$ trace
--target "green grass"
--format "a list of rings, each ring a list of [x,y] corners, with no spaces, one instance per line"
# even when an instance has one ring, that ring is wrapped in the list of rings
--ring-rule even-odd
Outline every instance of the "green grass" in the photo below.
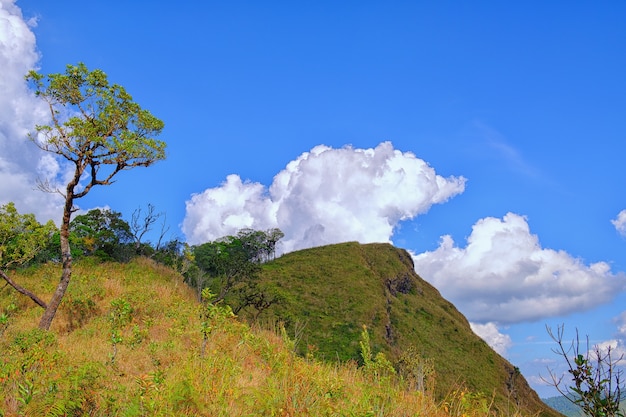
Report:
[[[293,354],[294,341],[285,333],[248,325],[228,315],[221,305],[211,317],[210,330],[204,350],[201,320],[202,306],[177,273],[145,259],[139,259],[127,264],[83,262],[76,264],[68,293],[49,333],[36,329],[42,310],[6,286],[0,292],[0,309],[7,314],[6,325],[0,328],[0,416],[391,416],[493,416],[495,412],[490,396],[474,392],[461,384],[452,385],[447,396],[437,401],[431,394],[413,391],[406,381],[389,374],[381,374],[376,366],[359,367],[355,361],[330,362]],[[14,279],[48,299],[60,275],[60,267],[55,264],[17,272],[10,271]],[[352,307],[361,314],[371,314],[371,307],[359,305],[357,297],[334,322],[344,325],[350,321]],[[348,336],[339,336],[346,344],[359,346],[361,326]],[[342,269],[330,264],[323,274],[337,274]],[[498,415],[533,415],[516,409]]]
[[[300,335],[299,351],[302,355],[312,350],[318,359],[334,361],[360,360],[358,341],[362,324],[370,328],[373,350],[382,352],[395,364],[409,348],[434,362],[436,376],[435,397],[442,400],[461,384],[472,391],[495,396],[495,405],[500,411],[518,407],[533,413],[555,414],[544,405],[516,368],[495,352],[481,339],[472,332],[466,318],[433,287],[415,274],[410,255],[405,251],[386,244],[362,244],[352,242],[292,252],[264,265],[262,279],[266,285],[283,295],[283,302],[262,313],[258,320],[269,322],[284,321],[289,331]]]

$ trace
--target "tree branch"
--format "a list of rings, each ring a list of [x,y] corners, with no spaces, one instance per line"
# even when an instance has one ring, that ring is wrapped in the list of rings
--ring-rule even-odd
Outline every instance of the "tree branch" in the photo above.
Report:
[[[16,283],[1,270],[0,271],[0,276],[10,285],[16,290],[22,294],[28,297],[38,305],[46,310],[47,304],[43,301],[36,295],[30,291]]]

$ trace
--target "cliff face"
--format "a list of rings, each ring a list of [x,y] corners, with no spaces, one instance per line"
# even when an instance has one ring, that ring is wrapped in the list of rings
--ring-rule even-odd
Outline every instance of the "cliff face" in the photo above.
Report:
[[[387,244],[360,244],[352,242],[292,252],[263,266],[262,284],[282,300],[261,313],[243,310],[241,316],[269,322],[284,321],[291,334],[298,335],[300,352],[308,352],[327,360],[359,360],[359,336],[364,324],[369,330],[374,354],[382,350],[392,362],[397,363],[406,352],[414,352],[434,365],[435,393],[441,399],[454,390],[463,388],[489,396],[494,395],[497,407],[504,412],[518,409],[526,414],[550,416],[561,415],[545,405],[530,387],[517,368],[500,356],[472,331],[466,318],[432,286],[415,273],[412,259],[406,251]]]

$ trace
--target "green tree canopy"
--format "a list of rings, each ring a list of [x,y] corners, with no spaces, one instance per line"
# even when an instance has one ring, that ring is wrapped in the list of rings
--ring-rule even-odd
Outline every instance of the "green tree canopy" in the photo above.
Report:
[[[10,285],[21,293],[28,296],[36,303],[43,307],[46,304],[35,295],[12,280],[5,271],[9,268],[21,265],[29,261],[35,257],[40,250],[46,246],[51,236],[57,229],[53,222],[50,221],[43,225],[38,222],[33,214],[19,214],[13,202],[0,207],[0,276]]]
[[[193,258],[198,270],[190,270],[192,276],[187,277],[191,284],[201,291],[206,283],[218,294],[215,301],[218,302],[227,298],[236,313],[242,309],[250,306],[259,312],[278,301],[278,297],[262,285],[258,280],[261,269],[261,263],[269,259],[274,255],[276,243],[284,234],[278,229],[271,229],[267,231],[260,231],[247,228],[239,231],[236,236],[225,236],[215,241],[192,247]]]
[[[83,255],[88,256],[95,255],[105,260],[110,259],[123,261],[127,260],[132,250],[130,246],[132,239],[129,223],[122,219],[121,213],[106,209],[94,209],[89,211],[85,214],[76,216],[70,223],[70,233],[74,235],[79,245]]]
[[[165,142],[154,139],[161,132],[164,126],[163,122],[137,104],[121,85],[109,83],[106,74],[100,70],[89,71],[84,64],[80,63],[76,66],[68,65],[65,73],[53,74],[45,76],[34,71],[30,71],[27,77],[36,95],[48,103],[52,120],[50,124],[36,126],[36,135],[30,136],[41,149],[57,155],[74,164],[76,174],[68,184],[66,197],[79,198],[87,194],[94,185],[110,185],[114,176],[120,171],[139,166],[148,166],[157,161],[165,158]],[[78,187],[82,174],[87,174],[90,180],[82,187]]]
[[[4,269],[23,264],[32,259],[47,243],[49,238],[57,229],[53,222],[50,221],[43,225],[38,222],[33,214],[19,214],[13,202],[11,202],[0,208],[0,267]]]

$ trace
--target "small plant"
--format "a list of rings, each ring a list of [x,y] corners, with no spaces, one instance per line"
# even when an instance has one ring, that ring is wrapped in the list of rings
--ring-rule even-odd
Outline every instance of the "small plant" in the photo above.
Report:
[[[414,347],[411,347],[401,354],[398,365],[400,374],[408,384],[409,388],[422,392],[430,391],[434,390],[435,370],[433,359],[423,357]]]
[[[33,382],[29,380],[26,380],[22,383],[18,383],[18,395],[17,400],[25,406],[29,405],[33,399],[34,396],[38,393]]]
[[[1,338],[9,325],[10,317],[17,309],[17,305],[13,302],[11,302],[0,314],[0,336]]]
[[[382,352],[378,352],[373,358],[372,355],[369,334],[367,328],[367,326],[363,325],[363,329],[361,333],[361,339],[359,343],[361,350],[361,354],[363,361],[363,367],[366,373],[378,378],[387,378],[392,375],[395,375],[395,369],[391,363]]]
[[[288,334],[284,322],[280,321],[279,326],[280,334],[284,344],[290,352],[296,353],[298,350],[298,345],[299,345],[305,330],[306,324],[296,322],[294,326],[294,335],[292,339]]]
[[[563,340],[564,326],[560,325],[555,334],[550,327],[546,327],[549,335],[558,345],[553,351],[565,359],[573,385],[564,387],[563,376],[558,376],[550,369],[551,381],[545,381],[555,387],[561,395],[580,408],[587,416],[598,417],[623,417],[624,413],[620,409],[621,392],[624,387],[621,379],[622,371],[617,369],[618,362],[622,359],[623,355],[616,358],[610,345],[605,351],[598,346],[591,348],[587,337],[586,352],[581,352],[580,339],[576,330],[576,336],[569,347],[565,347]]]
[[[165,378],[162,371],[157,370],[140,376],[134,379],[138,387],[139,407],[143,415],[154,415],[156,410],[159,406],[159,400],[158,395],[154,395],[160,393],[162,384]]]
[[[200,315],[201,321],[201,331],[203,338],[201,350],[201,357],[204,357],[206,346],[208,342],[209,336],[216,326],[216,324],[223,323],[227,318],[235,317],[229,305],[222,306],[219,301],[217,302],[211,302],[216,297],[210,290],[209,288],[204,288],[201,293],[202,303]]]
[[[111,328],[110,341],[112,345],[112,352],[110,356],[110,360],[111,364],[115,364],[117,353],[117,346],[123,342],[122,329],[131,322],[132,318],[133,309],[129,303],[123,298],[112,300],[111,305],[112,309],[109,315],[109,321]]]
[[[139,325],[135,324],[132,328],[131,332],[131,336],[127,340],[127,345],[132,349],[136,348],[143,343],[144,340],[148,337],[148,333],[146,329],[142,329]]]

